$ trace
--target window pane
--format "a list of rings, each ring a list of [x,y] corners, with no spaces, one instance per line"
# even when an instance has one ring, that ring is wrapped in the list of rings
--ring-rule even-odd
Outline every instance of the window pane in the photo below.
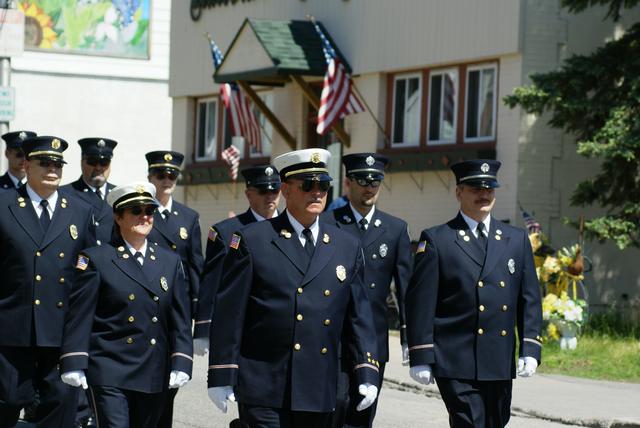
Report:
[[[262,151],[258,152],[253,145],[250,148],[251,157],[268,157],[271,155],[271,151],[273,134],[273,128],[271,124],[257,107],[253,103],[252,105],[253,109],[259,124],[260,124],[261,144]],[[273,108],[273,93],[269,91],[270,92],[261,92],[259,95],[263,102],[271,109]]]
[[[495,69],[486,69],[482,71],[482,86],[480,94],[480,100],[479,104],[480,108],[480,129],[479,136],[484,137],[489,137],[493,135],[493,126],[494,120],[493,116],[494,112],[494,93]]]
[[[204,157],[214,159],[216,158],[216,148],[217,114],[217,102],[207,102],[207,108],[206,141],[205,148]]]
[[[206,127],[207,119],[207,103],[199,103],[198,105],[197,144],[197,158],[201,158],[205,156]]]
[[[436,75],[431,77],[431,82],[429,90],[431,90],[429,112],[429,141],[436,141],[440,139],[440,111],[442,87],[442,75]]]
[[[478,119],[478,105],[479,77],[480,73],[478,70],[469,72],[468,76],[467,89],[466,123],[466,138],[473,138],[478,136],[477,130],[478,126],[477,117]]]
[[[454,122],[455,116],[456,98],[455,81],[457,76],[455,72],[447,72],[444,76],[444,83],[443,91],[444,93],[442,105],[442,119],[440,140],[447,141],[451,141],[455,140],[455,126]]]
[[[420,81],[418,77],[409,79],[409,87],[407,93],[407,98],[405,107],[404,136],[404,142],[409,143],[413,145],[417,145],[419,139],[420,111],[421,94],[420,93]]]
[[[404,135],[404,117],[405,95],[406,79],[398,79],[395,83],[395,91],[394,112],[393,143],[401,143],[405,141],[403,139]]]

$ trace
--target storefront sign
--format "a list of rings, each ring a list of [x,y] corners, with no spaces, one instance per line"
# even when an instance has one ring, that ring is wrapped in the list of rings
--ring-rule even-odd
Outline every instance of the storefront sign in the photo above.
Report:
[[[190,12],[192,20],[195,21],[199,20],[201,16],[203,8],[212,8],[217,6],[221,6],[234,5],[239,2],[243,3],[253,1],[251,0],[191,0],[190,5]]]

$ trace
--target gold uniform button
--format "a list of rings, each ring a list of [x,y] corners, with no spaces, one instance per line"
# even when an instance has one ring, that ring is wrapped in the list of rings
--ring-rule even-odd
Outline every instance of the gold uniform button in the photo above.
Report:
[[[37,274],[35,277],[36,282],[37,281],[41,281],[42,279],[41,275]]]
[[[303,315],[301,314],[297,314],[296,318],[298,321],[302,321],[303,319]]]
[[[297,342],[294,346],[294,350],[299,351],[301,349],[301,345],[298,343]]]
[[[155,345],[157,342],[155,338],[153,338],[150,340],[150,344],[152,345]]]
[[[303,290],[300,286],[297,290],[298,295],[299,294],[302,294],[303,292]]]
[[[500,335],[504,337],[505,336],[507,335],[507,331],[506,330],[502,330],[500,333]]]
[[[128,298],[130,301],[134,301],[135,300],[135,296],[134,294],[130,294],[128,297]]]
[[[130,337],[126,339],[126,341],[128,344],[132,344],[134,342],[133,338]]]
[[[477,332],[479,335],[483,335],[484,331],[482,328],[479,328],[477,331]]]
[[[479,311],[482,312],[485,310],[485,306],[484,305],[480,305],[479,307]]]
[[[153,299],[155,302],[159,301],[159,297],[158,296],[154,296]]]
[[[325,347],[324,346],[321,350],[322,355],[323,354],[326,354],[328,351],[329,350]]]
[[[36,254],[37,257],[40,257],[42,255],[40,251],[37,251]]]
[[[155,317],[151,317],[153,318],[151,319],[153,323],[157,323],[158,322],[158,318],[154,316]]]
[[[60,258],[64,258],[64,254],[62,251],[59,255]]]
[[[324,321],[324,325],[327,326],[329,326],[331,322],[331,320],[329,319],[325,319]]]
[[[507,305],[503,305],[502,307],[502,311],[507,311],[508,308]]]
[[[62,308],[63,306],[63,302],[59,301],[57,304],[58,309],[59,308]]]
[[[65,282],[65,278],[63,277],[62,277],[59,279],[59,283],[62,284],[66,283]]]
[[[177,249],[177,246],[174,244],[172,244],[171,247],[174,251],[175,250]]]
[[[324,295],[326,296],[330,296],[331,293],[330,290],[329,291],[328,289],[324,291]]]
[[[128,318],[128,322],[131,323],[133,323],[135,319],[133,316],[129,316]]]
[[[479,281],[477,285],[478,285],[478,287],[482,288],[484,285],[483,281]]]
[[[36,299],[34,303],[36,304],[34,305],[40,305],[41,301],[38,299]]]
[[[499,284],[500,287],[503,288],[504,288],[506,284],[505,283],[504,281],[500,281]]]

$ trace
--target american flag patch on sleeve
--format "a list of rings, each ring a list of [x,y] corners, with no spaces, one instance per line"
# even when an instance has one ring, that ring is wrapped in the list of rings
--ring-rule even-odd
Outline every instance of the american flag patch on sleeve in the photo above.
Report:
[[[89,258],[81,254],[80,253],[77,260],[76,269],[81,270],[83,271],[87,269],[89,261]]]
[[[236,250],[239,248],[239,243],[240,245],[241,238],[239,235],[235,234],[233,234],[233,235],[230,242],[230,248],[232,248]]]
[[[216,240],[218,233],[213,227],[210,227],[208,234],[208,239],[213,242],[214,241]]]
[[[417,248],[416,253],[417,254],[421,253],[426,251],[427,246],[427,242],[425,241],[420,241]]]

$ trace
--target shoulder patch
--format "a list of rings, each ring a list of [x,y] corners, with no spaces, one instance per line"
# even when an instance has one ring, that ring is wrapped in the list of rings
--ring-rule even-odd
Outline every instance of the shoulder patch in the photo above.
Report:
[[[214,241],[215,241],[218,235],[218,232],[212,227],[210,227],[208,234],[208,239],[213,242]]]
[[[425,252],[427,248],[427,241],[420,241],[417,248],[416,253],[417,254]]]
[[[239,247],[241,239],[241,236],[234,233],[232,236],[230,243],[230,248],[237,250]]]
[[[89,261],[88,257],[82,254],[79,254],[77,259],[76,268],[76,269],[81,270],[83,271],[87,269]]]

